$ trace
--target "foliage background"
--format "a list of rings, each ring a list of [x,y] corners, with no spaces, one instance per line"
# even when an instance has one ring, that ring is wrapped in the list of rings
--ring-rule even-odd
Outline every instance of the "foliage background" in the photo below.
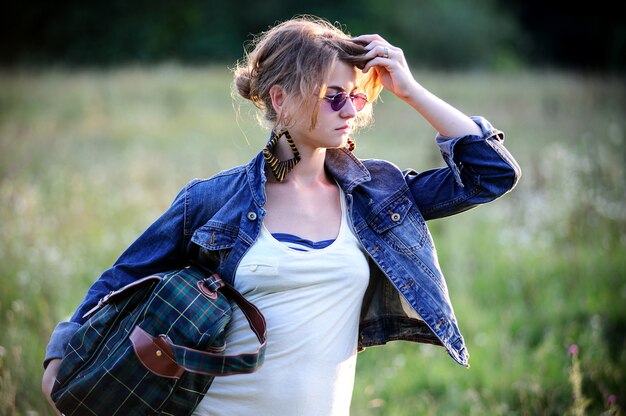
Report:
[[[241,56],[243,42],[275,21],[305,12],[340,21],[353,33],[378,32],[405,49],[417,79],[434,92],[467,113],[484,115],[507,133],[507,145],[521,164],[524,175],[516,190],[494,203],[455,217],[430,223],[458,317],[471,354],[471,370],[458,368],[440,348],[404,343],[369,349],[360,355],[353,404],[354,415],[449,415],[622,414],[626,406],[626,174],[624,59],[624,25],[614,7],[600,2],[585,8],[553,2],[482,0],[470,3],[452,0],[365,2],[323,1],[308,9],[275,0],[218,4],[197,0],[175,2],[70,1],[52,5],[41,1],[6,5],[0,40],[0,277],[0,415],[51,414],[39,391],[44,347],[55,324],[72,312],[90,284],[166,206],[186,182],[247,161],[265,143],[266,133],[257,126],[250,106],[230,97],[228,68]],[[385,93],[375,109],[376,125],[358,134],[357,156],[387,158],[400,166],[424,169],[441,165],[431,128],[395,98]]]
[[[342,23],[354,34],[377,32],[403,47],[407,55],[423,66],[452,69],[483,68],[507,68],[519,64],[547,65],[598,71],[623,71],[626,67],[626,25],[618,2],[599,0],[591,4],[581,2],[525,0],[479,0],[468,2],[457,0],[319,0],[305,7],[296,2],[281,0],[218,2],[214,0],[131,0],[66,0],[62,2],[33,0],[28,2],[11,2],[4,6],[0,22],[0,63],[41,65],[60,64],[76,66],[113,65],[124,63],[150,63],[172,60],[188,63],[231,62],[241,57],[243,43],[251,39],[251,35],[267,29],[270,25],[298,14],[315,14]]]

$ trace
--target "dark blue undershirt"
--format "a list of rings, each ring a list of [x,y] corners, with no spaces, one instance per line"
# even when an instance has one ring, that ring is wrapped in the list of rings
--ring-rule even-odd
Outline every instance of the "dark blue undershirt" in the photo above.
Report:
[[[290,248],[300,251],[304,251],[317,250],[325,248],[332,244],[336,240],[332,239],[313,242],[313,241],[301,238],[295,235],[284,233],[272,233],[272,236],[277,240],[290,246]]]

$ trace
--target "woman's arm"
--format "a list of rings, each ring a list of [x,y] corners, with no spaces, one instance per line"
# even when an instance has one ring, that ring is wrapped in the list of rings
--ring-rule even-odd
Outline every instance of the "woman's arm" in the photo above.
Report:
[[[408,95],[403,99],[423,116],[433,127],[441,135],[447,137],[455,137],[467,135],[481,135],[480,128],[467,116],[457,109],[433,94],[427,90],[415,81],[413,86],[408,91]]]
[[[189,238],[185,233],[187,206],[187,188],[185,188],[176,197],[169,208],[134,241],[121,255],[112,267],[105,271],[95,283],[90,287],[85,298],[73,315],[70,321],[81,324],[87,320],[82,316],[95,306],[103,296],[124,286],[138,279],[155,273],[184,267],[186,262],[186,248]]]
[[[488,202],[507,192],[515,186],[521,175],[521,170],[513,157],[503,145],[504,134],[491,126],[489,122],[481,117],[470,118],[454,107],[431,93],[417,82],[411,73],[402,50],[390,44],[378,35],[362,35],[353,40],[367,44],[369,61],[362,71],[377,70],[384,88],[390,91],[414,108],[438,132],[437,142],[448,168],[434,169],[419,173],[412,170],[405,171],[405,179],[415,198],[423,215],[427,220],[455,214],[471,208],[476,205]]]
[[[185,262],[185,248],[189,239],[185,232],[186,193],[188,188],[184,188],[175,199],[167,211],[158,219],[129,247],[123,253],[111,268],[107,270],[98,278],[88,290],[86,296],[69,321],[59,323],[53,332],[47,347],[44,362],[44,368],[54,359],[61,358],[68,342],[84,321],[83,315],[95,306],[103,296],[128,284],[135,280],[154,273],[183,267]]]

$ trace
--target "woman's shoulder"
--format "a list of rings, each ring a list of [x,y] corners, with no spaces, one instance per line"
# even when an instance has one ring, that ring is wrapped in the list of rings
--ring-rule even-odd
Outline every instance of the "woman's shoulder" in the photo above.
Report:
[[[390,174],[397,173],[401,175],[403,171],[395,164],[387,160],[379,159],[359,159],[367,169],[372,174],[384,172],[388,172]]]
[[[195,178],[190,180],[187,185],[188,192],[194,188],[199,188],[210,187],[218,185],[224,182],[228,182],[233,180],[237,180],[237,178],[244,175],[246,171],[246,165],[241,165],[221,171],[211,176],[204,178]]]
[[[259,164],[259,155],[246,164],[233,167],[219,172],[207,178],[198,178],[190,180],[179,196],[183,201],[185,208],[186,215],[192,216],[196,213],[206,216],[207,213],[213,213],[233,204],[242,204],[252,199],[258,200],[262,199],[262,190],[257,189],[257,183],[260,183],[258,170],[261,168]]]
[[[245,165],[225,170],[207,178],[196,178],[189,181],[178,197],[184,208],[183,210],[186,222],[194,229],[200,226],[215,215],[215,213],[232,204],[233,201],[242,200],[250,197],[243,194],[250,188],[245,183],[246,172]]]

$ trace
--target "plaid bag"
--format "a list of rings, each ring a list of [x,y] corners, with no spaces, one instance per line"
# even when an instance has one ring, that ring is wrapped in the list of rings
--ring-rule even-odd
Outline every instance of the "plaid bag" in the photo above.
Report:
[[[177,271],[146,277],[102,298],[96,307],[85,315],[90,318],[73,336],[67,348],[51,395],[58,409],[66,415],[170,415],[179,416],[191,414],[210,386],[214,377],[255,371],[263,362],[266,338],[265,321],[260,311],[233,288],[221,280],[217,274],[208,277],[194,266]],[[254,353],[229,356],[223,354],[225,346],[225,327],[230,320],[232,311],[229,299],[237,303],[247,318],[260,343],[259,349]]]

